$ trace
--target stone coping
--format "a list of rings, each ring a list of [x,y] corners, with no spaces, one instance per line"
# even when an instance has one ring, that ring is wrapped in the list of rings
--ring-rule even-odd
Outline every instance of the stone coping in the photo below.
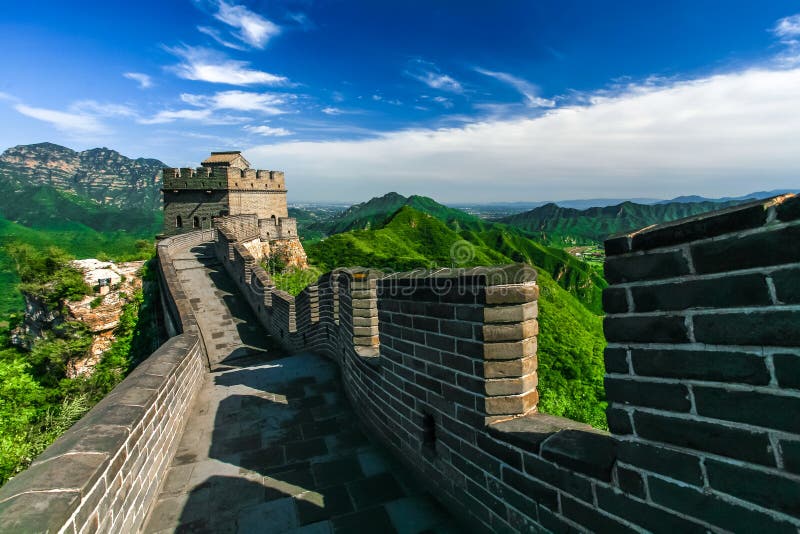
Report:
[[[536,281],[538,277],[537,270],[528,264],[520,263],[499,266],[464,268],[445,268],[428,270],[422,269],[390,274],[385,274],[378,279],[378,283],[383,284],[390,282],[401,284],[406,283],[417,283],[422,280],[429,280],[433,283],[440,279],[458,279],[459,283],[470,283],[478,285],[493,286],[514,285],[532,283]]]
[[[561,466],[606,482],[611,481],[611,472],[617,456],[617,440],[610,434],[587,425],[566,418],[540,413],[536,413],[490,423],[487,428],[490,435],[521,449],[526,452],[540,456]]]
[[[135,369],[102,400],[43,452],[28,469],[13,478],[0,489],[0,531],[37,532],[56,531],[68,522],[78,508],[97,496],[91,491],[102,477],[108,485],[121,469],[129,453],[134,454],[132,442],[144,437],[144,428],[155,415],[155,404],[160,395],[175,382],[175,376],[183,368],[182,364],[200,347],[197,335],[182,334],[170,339]]]
[[[610,256],[680,244],[700,239],[715,237],[724,234],[758,228],[774,220],[784,222],[800,218],[800,196],[793,194],[787,194],[761,200],[757,200],[726,208],[647,227],[634,231],[615,234],[605,240],[606,255]]]

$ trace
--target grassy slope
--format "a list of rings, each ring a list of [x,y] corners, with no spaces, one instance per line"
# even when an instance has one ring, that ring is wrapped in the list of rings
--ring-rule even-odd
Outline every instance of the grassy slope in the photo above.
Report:
[[[484,264],[500,263],[510,261],[531,263],[548,273],[565,289],[577,295],[586,306],[596,313],[601,313],[601,293],[606,283],[599,271],[559,249],[545,246],[531,239],[524,231],[507,225],[486,221],[457,209],[446,207],[429,198],[420,196],[404,197],[395,193],[391,193],[352,207],[333,219],[316,225],[316,230],[341,236],[340,232],[357,231],[367,228],[382,228],[390,222],[397,211],[404,207],[409,207],[432,216],[445,224],[447,228],[459,234],[461,238],[475,245],[475,250]],[[411,250],[417,245],[399,240],[389,248],[396,251],[396,262],[404,257],[420,259],[420,252]],[[452,266],[449,249],[439,251],[435,261],[441,266]],[[429,251],[423,251],[423,256],[430,258]],[[343,248],[336,253],[349,254]]]
[[[742,201],[723,202],[667,203],[663,204],[647,205],[625,202],[619,205],[581,210],[560,207],[555,204],[548,204],[529,211],[500,219],[500,221],[528,232],[544,242],[561,245],[568,244],[589,244],[602,241],[612,234],[639,229],[654,224],[658,224],[723,208],[741,203]]]
[[[601,427],[605,427],[602,350],[605,345],[600,317],[592,313],[576,298],[560,286],[550,275],[548,269],[538,266],[541,290],[539,350],[541,409],[551,414],[562,415]],[[510,263],[517,260],[494,248],[494,239],[503,239],[501,230],[485,232],[457,231],[435,217],[404,206],[383,227],[372,230],[358,230],[334,235],[306,248],[310,261],[326,268],[338,266],[363,266],[400,271],[423,267],[452,266],[451,247],[463,239],[472,243],[473,255],[469,260],[455,265],[463,267]],[[502,247],[514,245],[503,242]]]

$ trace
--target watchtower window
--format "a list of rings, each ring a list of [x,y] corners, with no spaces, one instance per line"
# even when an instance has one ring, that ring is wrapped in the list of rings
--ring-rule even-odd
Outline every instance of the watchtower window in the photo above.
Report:
[[[194,218],[193,216],[193,228],[199,228],[200,226],[200,221],[199,217],[195,216]]]
[[[275,224],[276,224],[276,216],[273,214],[271,217],[272,223]]]
[[[182,218],[179,214],[177,217],[176,215],[175,224],[176,228],[182,228],[183,226]]]

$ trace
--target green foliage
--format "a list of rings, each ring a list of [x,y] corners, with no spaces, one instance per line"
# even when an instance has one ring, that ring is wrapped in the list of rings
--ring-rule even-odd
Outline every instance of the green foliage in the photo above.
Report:
[[[90,309],[94,309],[98,307],[103,304],[104,299],[104,295],[100,295],[96,297],[90,302]]]
[[[312,266],[306,269],[291,268],[275,274],[271,277],[277,288],[290,294],[296,296],[307,286],[316,282],[323,271],[318,268]]]
[[[20,465],[26,465],[30,461],[28,432],[41,410],[45,400],[44,390],[29,373],[29,365],[19,358],[11,351],[5,350],[0,358],[0,485],[19,471]]]
[[[371,230],[357,230],[331,236],[305,248],[312,263],[326,267],[362,266],[397,271],[438,267],[463,267],[504,264],[522,261],[534,264],[539,272],[540,298],[539,374],[542,411],[579,420],[605,429],[605,398],[603,384],[603,349],[605,345],[600,317],[591,312],[599,307],[599,294],[605,283],[595,270],[563,252],[545,247],[505,227],[487,223],[483,229],[469,220],[469,215],[459,216],[459,231],[453,229],[436,217],[404,206],[379,228]]]

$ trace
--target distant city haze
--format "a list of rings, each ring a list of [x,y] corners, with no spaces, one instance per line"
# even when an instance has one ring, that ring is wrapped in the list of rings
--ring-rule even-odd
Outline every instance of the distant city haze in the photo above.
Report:
[[[213,150],[242,149],[256,168],[284,170],[290,182],[289,202],[357,202],[392,191],[424,195],[449,203],[611,198],[667,199],[683,195],[738,196],[761,190],[796,189],[800,183],[800,8],[795,2],[780,0],[763,5],[744,1],[698,3],[678,1],[661,4],[634,2],[540,2],[466,3],[249,1],[205,0],[163,3],[147,0],[122,7],[91,0],[79,4],[47,2],[34,12],[19,2],[5,7],[0,43],[7,50],[6,71],[15,73],[0,85],[0,148],[49,141],[81,150],[104,145],[130,157],[156,158],[177,167],[192,165]]]

